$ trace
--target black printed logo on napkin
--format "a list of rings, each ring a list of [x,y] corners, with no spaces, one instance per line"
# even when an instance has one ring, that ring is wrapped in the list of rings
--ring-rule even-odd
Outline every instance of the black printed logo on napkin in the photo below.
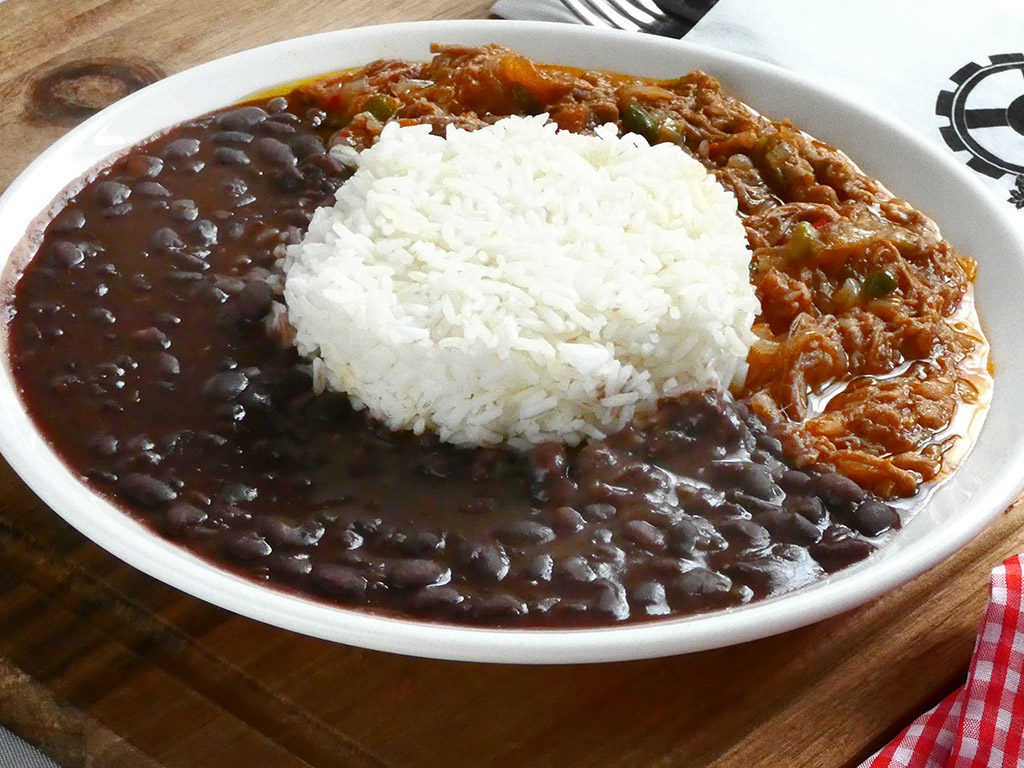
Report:
[[[1008,178],[1010,190],[1008,201],[1018,209],[1024,209],[1024,52],[990,56],[990,64],[969,63],[949,77],[956,88],[940,91],[936,104],[936,113],[947,118],[949,123],[940,129],[945,142],[955,152],[967,151],[971,155],[966,164],[975,171],[995,179]]]

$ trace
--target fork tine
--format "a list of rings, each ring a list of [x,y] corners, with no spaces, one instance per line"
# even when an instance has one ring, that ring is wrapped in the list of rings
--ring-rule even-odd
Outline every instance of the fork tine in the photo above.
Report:
[[[641,0],[603,0],[617,11],[642,27],[661,21],[667,20],[668,16],[663,11],[650,12],[641,4]]]
[[[562,5],[574,15],[578,20],[584,24],[599,27],[606,27],[610,26],[609,20],[595,14],[588,8],[582,5],[576,0],[561,0]]]
[[[670,15],[653,0],[627,0],[625,1],[641,8],[653,17],[657,21],[664,21],[669,19]]]
[[[631,31],[643,31],[643,26],[611,8],[590,0],[561,0],[564,6],[585,23],[595,26],[611,27],[617,29]]]

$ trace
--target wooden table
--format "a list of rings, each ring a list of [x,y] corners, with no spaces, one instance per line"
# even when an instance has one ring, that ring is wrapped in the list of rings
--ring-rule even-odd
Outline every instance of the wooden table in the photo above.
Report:
[[[45,507],[3,463],[0,467],[0,722],[66,766],[190,766],[249,767],[424,766],[852,766],[882,745],[913,717],[962,684],[993,565],[1024,548],[1024,508],[1016,504],[967,549],[903,588],[861,609],[801,630],[744,645],[674,658],[588,666],[494,666],[413,659],[334,645],[252,622],[195,600],[137,572],[85,540]],[[166,74],[239,49],[320,30],[395,20],[487,17],[487,0],[8,0],[0,4],[0,189],[70,126],[33,117],[26,105],[34,83],[54,69],[75,61],[129,60]]]

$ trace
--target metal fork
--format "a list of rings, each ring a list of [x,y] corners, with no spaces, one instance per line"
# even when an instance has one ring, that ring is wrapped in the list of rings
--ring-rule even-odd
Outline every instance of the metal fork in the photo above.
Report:
[[[583,23],[593,26],[640,32],[646,32],[676,38],[682,37],[695,23],[665,12],[652,0],[561,0],[562,4]]]

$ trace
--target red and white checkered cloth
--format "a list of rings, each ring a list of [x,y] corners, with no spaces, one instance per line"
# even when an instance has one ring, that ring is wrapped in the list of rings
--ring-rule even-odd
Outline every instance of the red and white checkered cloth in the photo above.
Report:
[[[1024,667],[1024,554],[1007,560],[992,572],[989,598],[965,685],[911,724],[891,743],[859,767],[864,768],[999,768],[1024,765],[1024,691],[1020,685]]]

